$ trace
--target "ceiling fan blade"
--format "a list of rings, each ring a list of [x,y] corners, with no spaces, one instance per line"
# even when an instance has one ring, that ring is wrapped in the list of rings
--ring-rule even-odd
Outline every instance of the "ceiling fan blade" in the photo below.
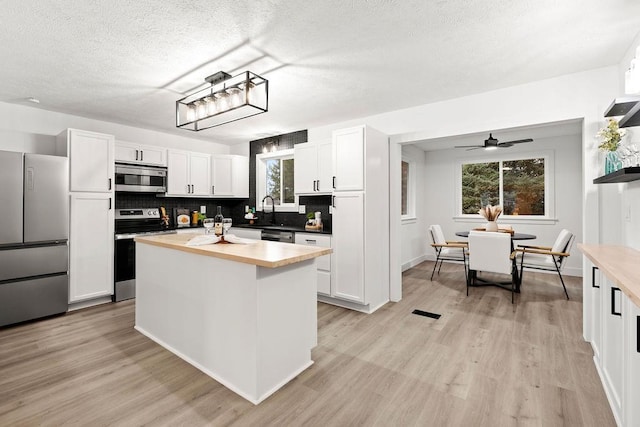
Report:
[[[473,148],[469,148],[466,150],[465,151],[477,150],[478,149],[485,148],[482,146],[474,146]]]
[[[483,146],[481,145],[467,145],[463,146],[456,146],[453,148],[483,148]]]
[[[512,146],[513,144],[526,143],[531,142],[534,140],[530,138],[526,138],[528,139],[515,140],[511,141],[507,141],[498,143],[498,145],[503,146]]]

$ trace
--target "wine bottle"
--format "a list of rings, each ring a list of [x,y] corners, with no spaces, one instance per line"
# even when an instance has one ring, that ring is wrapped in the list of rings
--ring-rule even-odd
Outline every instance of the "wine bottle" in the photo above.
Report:
[[[214,218],[214,232],[216,236],[222,236],[223,232],[223,216],[221,210],[221,206],[217,206],[217,212]]]

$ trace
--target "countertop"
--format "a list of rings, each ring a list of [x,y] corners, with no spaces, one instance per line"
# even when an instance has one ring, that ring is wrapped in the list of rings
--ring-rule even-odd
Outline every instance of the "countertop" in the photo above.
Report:
[[[148,244],[191,253],[218,258],[270,268],[277,268],[332,253],[332,249],[312,246],[305,246],[286,243],[266,241],[257,241],[251,244],[213,244],[198,246],[186,246],[187,242],[195,236],[191,234],[166,234],[151,236],[139,236],[135,238],[136,243]]]
[[[325,234],[331,234],[331,230],[324,229],[320,231],[314,230],[306,230],[304,226],[283,225],[263,224],[252,224],[244,223],[236,224],[235,222],[231,225],[233,227],[252,229],[260,230],[264,229],[271,230],[287,231],[300,232],[310,233]],[[201,225],[196,226],[178,227],[167,228],[173,230],[198,229],[205,228]]]
[[[232,227],[246,228],[251,229],[260,229],[275,230],[284,231],[303,232],[308,233],[327,234],[331,234],[331,230],[324,229],[320,231],[314,230],[306,230],[304,226],[281,225],[265,224],[249,224],[245,223],[241,224],[237,224],[233,223]]]
[[[638,266],[640,263],[640,251],[625,246],[609,245],[585,244],[578,244],[578,247],[589,260],[595,265],[633,301],[636,305],[640,307],[640,276],[638,273]]]

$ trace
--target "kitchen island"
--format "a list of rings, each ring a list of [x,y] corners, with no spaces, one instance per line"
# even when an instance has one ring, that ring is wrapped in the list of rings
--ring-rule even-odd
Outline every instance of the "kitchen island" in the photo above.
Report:
[[[257,405],[312,364],[311,349],[317,345],[316,258],[330,253],[330,249],[264,241],[247,244],[211,244],[200,246],[186,246],[193,234],[172,234],[136,238],[136,329],[140,332],[210,376],[231,390]]]

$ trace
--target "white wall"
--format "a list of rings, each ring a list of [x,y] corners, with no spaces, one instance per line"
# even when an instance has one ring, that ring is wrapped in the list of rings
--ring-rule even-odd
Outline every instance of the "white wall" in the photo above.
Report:
[[[512,225],[515,231],[536,235],[538,239],[525,242],[529,244],[551,246],[562,228],[570,229],[576,236],[576,241],[582,241],[582,162],[581,158],[582,144],[581,134],[548,138],[536,138],[534,142],[520,145],[507,149],[487,152],[483,150],[470,151],[450,149],[426,152],[426,176],[424,182],[425,214],[426,222],[425,229],[431,224],[440,224],[448,240],[456,240],[455,232],[468,230],[474,227],[482,226],[485,222],[479,215],[476,220],[455,218],[457,213],[458,193],[456,182],[460,173],[459,162],[466,160],[495,159],[512,156],[536,156],[548,154],[555,170],[551,169],[554,185],[552,196],[555,207],[554,217],[556,221],[543,223],[524,220],[499,218],[498,223],[507,223]],[[565,268],[566,274],[582,276],[582,256],[575,246]],[[428,259],[435,259],[432,253],[428,250]]]
[[[416,265],[425,260],[427,253],[432,252],[426,234],[428,217],[425,208],[424,188],[428,184],[425,165],[426,159],[426,153],[422,150],[414,146],[407,145],[402,147],[402,157],[410,158],[415,169],[415,193],[416,197],[415,202],[415,220],[407,220],[402,222],[401,229],[401,245],[401,263],[403,271]]]
[[[620,224],[620,229],[619,234],[613,243],[619,243],[640,250],[640,181],[623,184],[609,184],[610,188],[607,189],[607,198],[602,201],[601,209],[609,213],[602,222],[605,226],[611,227],[614,224]],[[620,63],[619,69],[620,81],[620,87],[619,94],[624,93],[624,74],[628,67],[636,52],[636,48],[640,45],[640,33],[631,45]],[[633,128],[627,128],[630,142],[640,146],[640,128],[635,127]],[[616,195],[619,197],[616,206]]]
[[[391,144],[402,144],[432,138],[458,135],[567,120],[583,119],[582,158],[583,169],[582,182],[582,209],[584,214],[582,242],[597,243],[600,239],[600,228],[598,186],[592,183],[593,179],[601,175],[602,167],[594,135],[604,123],[603,113],[614,97],[619,94],[620,80],[618,65],[602,68],[459,98],[415,107],[316,128],[309,128],[309,139],[321,139],[329,137],[332,130],[359,124],[367,124],[391,136]],[[401,263],[401,231],[395,233],[392,228],[391,263]],[[399,273],[391,276],[392,289],[402,287]],[[390,271],[400,272],[399,267]],[[391,175],[399,171],[390,170]]]
[[[114,135],[119,140],[207,153],[214,153],[227,154],[230,150],[229,146],[222,144],[139,128],[55,112],[19,105],[0,103],[0,150],[32,152],[43,154],[55,154],[55,136],[67,128],[74,128]]]

